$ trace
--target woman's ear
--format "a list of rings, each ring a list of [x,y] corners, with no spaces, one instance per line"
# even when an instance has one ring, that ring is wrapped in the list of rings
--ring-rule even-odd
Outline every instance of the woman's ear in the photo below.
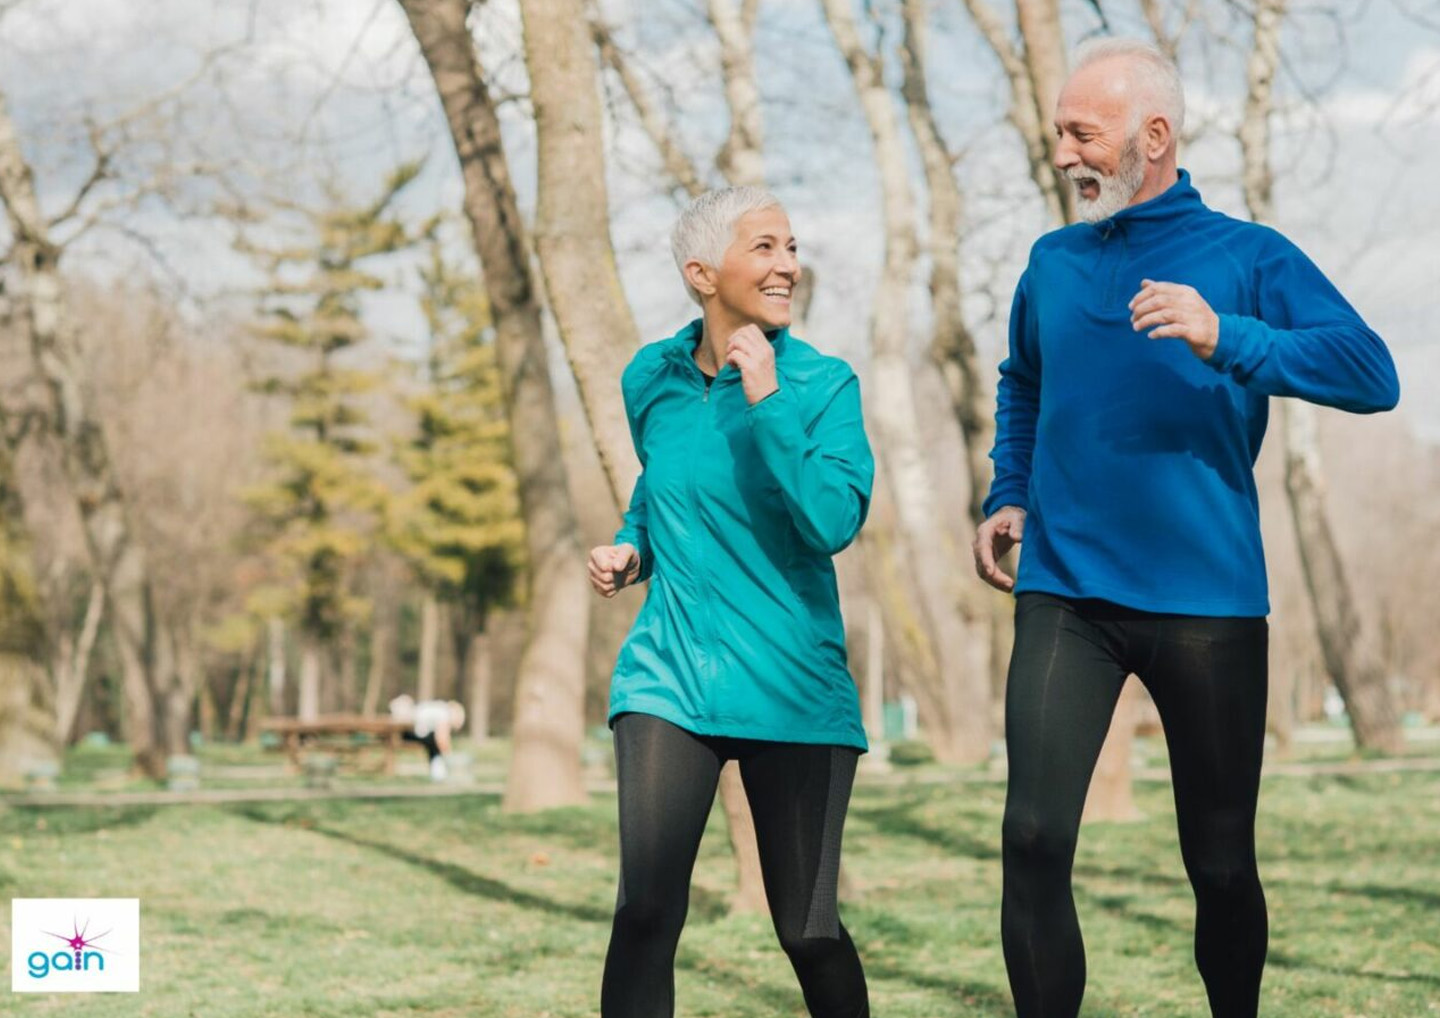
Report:
[[[716,274],[711,268],[697,259],[691,259],[685,263],[683,270],[685,278],[692,288],[703,297],[714,295],[717,290]]]

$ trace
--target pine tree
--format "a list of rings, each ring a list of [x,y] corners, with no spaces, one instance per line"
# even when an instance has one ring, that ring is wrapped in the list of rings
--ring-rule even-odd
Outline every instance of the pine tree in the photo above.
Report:
[[[308,366],[295,374],[274,374],[257,382],[258,390],[290,400],[289,428],[268,438],[265,452],[275,471],[273,480],[247,492],[261,535],[281,578],[265,598],[296,625],[302,641],[299,716],[310,718],[319,712],[321,654],[367,607],[351,590],[352,572],[373,541],[385,511],[386,493],[374,472],[375,444],[361,399],[380,384],[377,373],[340,365],[340,359],[368,338],[361,307],[362,295],[385,287],[371,265],[415,243],[395,209],[396,199],[419,172],[419,164],[406,164],[393,173],[374,200],[361,206],[347,205],[338,199],[322,211],[302,211],[309,235],[296,247],[249,249],[267,261],[271,279],[261,298],[261,322],[255,330],[261,337],[297,351]]]
[[[428,264],[421,273],[424,288],[421,303],[429,333],[429,346],[423,368],[423,391],[407,402],[417,421],[414,436],[396,455],[412,486],[391,505],[390,540],[414,569],[429,598],[448,604],[457,615],[454,635],[471,643],[461,656],[477,653],[472,637],[483,632],[489,609],[512,601],[523,560],[524,525],[520,513],[499,369],[490,333],[488,305],[480,282],[446,262],[438,237],[432,231]]]

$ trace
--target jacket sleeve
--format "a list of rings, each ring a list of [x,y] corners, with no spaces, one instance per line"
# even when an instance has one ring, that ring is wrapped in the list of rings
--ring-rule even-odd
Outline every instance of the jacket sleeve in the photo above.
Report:
[[[995,465],[994,478],[982,510],[987,517],[1007,505],[1029,510],[1029,485],[1040,404],[1040,351],[1033,309],[1028,294],[1030,273],[1028,269],[1018,284],[1010,314],[1008,356],[999,366],[1000,378],[997,388],[996,429],[994,446],[990,456]]]
[[[1399,400],[1399,383],[1392,358],[1382,339],[1372,331],[1321,271],[1296,246],[1270,230],[1269,241],[1254,265],[1255,316],[1221,314],[1217,348],[1206,363],[1262,395],[1294,397],[1356,413],[1369,413],[1392,409]]]
[[[637,427],[636,413],[629,388],[624,385],[622,379],[627,419],[632,437],[633,446],[642,469],[634,484],[628,508],[624,515],[622,525],[613,538],[613,544],[629,543],[637,549],[640,557],[640,570],[636,583],[648,580],[653,572],[653,558],[648,529],[648,508],[645,473],[646,457],[642,440]]]
[[[852,543],[868,513],[875,465],[863,424],[859,380],[847,365],[837,384],[831,385],[822,410],[808,427],[795,387],[784,383],[779,391],[747,409],[745,417],[761,458],[779,484],[785,504],[804,543],[816,552],[833,555]]]

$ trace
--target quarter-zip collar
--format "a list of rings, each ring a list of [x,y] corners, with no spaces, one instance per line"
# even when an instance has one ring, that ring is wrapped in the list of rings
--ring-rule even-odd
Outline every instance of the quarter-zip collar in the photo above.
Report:
[[[696,319],[668,339],[660,341],[664,346],[663,356],[670,361],[688,366],[698,378],[702,374],[694,359],[694,350],[703,337],[703,319]],[[764,332],[771,344],[778,364],[787,349],[789,337],[788,326]],[[714,385],[727,384],[740,380],[740,372],[728,364],[721,364]]]
[[[1118,231],[1131,240],[1142,239],[1156,231],[1169,231],[1178,219],[1192,215],[1205,209],[1198,190],[1193,186],[1189,172],[1180,168],[1176,182],[1160,194],[1144,202],[1124,208],[1107,218],[1086,225],[1097,233],[1100,240],[1105,241]]]

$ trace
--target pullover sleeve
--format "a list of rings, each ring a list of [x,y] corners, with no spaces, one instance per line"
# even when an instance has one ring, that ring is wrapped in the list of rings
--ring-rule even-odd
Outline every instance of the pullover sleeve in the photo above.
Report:
[[[1005,506],[1014,506],[1029,511],[1029,486],[1040,404],[1040,351],[1034,315],[1028,293],[1030,274],[1028,269],[1018,284],[1010,314],[1008,356],[999,366],[1000,378],[997,388],[995,443],[990,455],[995,467],[994,477],[982,510],[987,517]]]
[[[648,580],[653,572],[653,556],[649,538],[645,470],[646,454],[637,426],[637,415],[630,388],[622,381],[627,419],[632,437],[633,446],[642,468],[633,488],[628,508],[624,515],[622,525],[613,538],[613,544],[629,543],[637,549],[640,557],[640,569],[636,583]]]
[[[1399,400],[1399,385],[1394,363],[1384,342],[1373,332],[1327,278],[1295,245],[1271,230],[1268,241],[1253,269],[1256,317],[1221,314],[1217,346],[1207,363],[1246,387],[1264,395],[1294,397],[1356,413],[1372,413],[1393,408]]]
[[[875,467],[863,423],[858,377],[846,365],[836,381],[831,383],[821,413],[808,426],[796,390],[782,380],[782,388],[746,410],[746,420],[763,462],[777,481],[793,521],[805,544],[815,551],[833,556],[852,542],[867,516]]]

